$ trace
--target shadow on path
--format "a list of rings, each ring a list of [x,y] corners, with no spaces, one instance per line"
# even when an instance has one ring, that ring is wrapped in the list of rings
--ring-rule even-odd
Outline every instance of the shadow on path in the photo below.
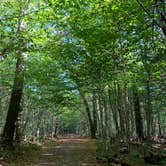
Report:
[[[33,166],[98,166],[98,164],[96,162],[96,148],[95,141],[90,139],[69,138],[62,138],[44,147],[43,146],[43,151],[39,159],[35,165]]]

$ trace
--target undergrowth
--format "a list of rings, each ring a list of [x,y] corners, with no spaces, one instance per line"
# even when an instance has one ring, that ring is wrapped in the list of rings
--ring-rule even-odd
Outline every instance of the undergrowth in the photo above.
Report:
[[[35,144],[23,144],[21,145],[17,145],[15,146],[15,150],[2,150],[4,149],[0,148],[0,165],[5,166],[29,166],[36,161],[37,157],[38,158],[41,147]]]

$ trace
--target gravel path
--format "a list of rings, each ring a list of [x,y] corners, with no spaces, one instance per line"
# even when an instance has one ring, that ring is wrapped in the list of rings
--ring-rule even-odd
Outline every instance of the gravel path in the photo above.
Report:
[[[43,148],[43,151],[38,161],[34,166],[97,166],[95,156],[96,158],[96,150],[95,141],[88,139],[68,138],[64,139],[60,139],[54,143],[52,143],[47,146]]]

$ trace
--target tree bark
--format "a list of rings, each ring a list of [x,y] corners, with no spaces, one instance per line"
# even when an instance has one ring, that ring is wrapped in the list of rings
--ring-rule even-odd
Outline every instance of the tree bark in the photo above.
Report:
[[[56,138],[57,138],[58,128],[58,124],[59,126],[58,121],[55,117],[54,121],[53,125],[54,123],[54,128],[53,137]]]
[[[136,132],[139,139],[140,140],[142,140],[144,138],[143,129],[142,118],[141,114],[140,105],[138,93],[137,87],[135,85],[133,88],[133,100],[134,106],[135,118]]]
[[[94,139],[96,138],[96,130],[94,126],[93,120],[92,119],[90,110],[88,102],[86,98],[83,94],[81,94],[82,100],[83,98],[83,102],[85,106],[85,107],[89,122],[91,135],[91,138]]]
[[[23,93],[24,75],[24,66],[22,54],[20,54],[17,59],[16,68],[15,77],[12,92],[7,115],[6,122],[4,128],[4,130],[2,136],[2,145],[5,147],[12,147],[13,145],[14,134],[15,130],[16,124],[20,110],[20,105]]]
[[[21,109],[20,112],[18,114],[17,120],[15,124],[16,124],[15,135],[15,142],[19,144],[21,141]]]
[[[160,113],[159,108],[157,108],[157,114],[158,126],[158,134],[161,135],[162,134],[161,130],[161,126]]]
[[[149,141],[152,135],[152,127],[153,121],[152,108],[151,95],[150,84],[151,80],[150,76],[150,72],[151,71],[147,70],[148,78],[147,77],[146,88],[146,112],[147,128],[147,137]]]
[[[117,136],[119,136],[120,131],[119,130],[118,117],[117,112],[118,114],[117,109],[118,106],[116,106],[116,99],[117,98],[112,98],[113,95],[115,97],[115,94],[113,94],[114,89],[112,89],[112,93],[111,95],[111,90],[109,86],[108,93],[110,106],[112,111],[113,119],[116,131]],[[115,101],[112,101],[113,100]]]
[[[99,133],[102,138],[104,135],[104,115],[103,117],[104,113],[103,105],[101,95],[101,90],[98,95],[98,99],[99,111],[99,115],[100,119],[99,117],[99,123],[100,133]]]
[[[93,112],[93,124],[95,132],[95,136],[96,138],[97,126],[97,98],[96,100],[97,97],[95,92],[94,91],[92,98]]]
[[[123,106],[122,97],[122,91],[119,85],[117,85],[117,97],[118,97],[116,102],[118,102],[117,105],[118,109],[117,107],[119,115],[120,127],[120,134],[122,139],[125,140],[126,136],[125,133],[126,135],[125,120],[124,114],[125,116],[125,114]]]
[[[109,130],[108,121],[108,108],[106,96],[103,96],[104,112],[104,117],[105,131],[105,136],[108,137]]]

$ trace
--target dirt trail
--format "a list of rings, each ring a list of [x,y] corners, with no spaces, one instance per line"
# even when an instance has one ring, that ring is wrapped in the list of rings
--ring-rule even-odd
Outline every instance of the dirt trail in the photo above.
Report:
[[[96,162],[96,150],[95,141],[88,139],[71,138],[68,138],[64,139],[59,139],[57,142],[49,144],[49,145],[43,148],[43,151],[38,161],[34,166],[98,166],[98,164]]]

